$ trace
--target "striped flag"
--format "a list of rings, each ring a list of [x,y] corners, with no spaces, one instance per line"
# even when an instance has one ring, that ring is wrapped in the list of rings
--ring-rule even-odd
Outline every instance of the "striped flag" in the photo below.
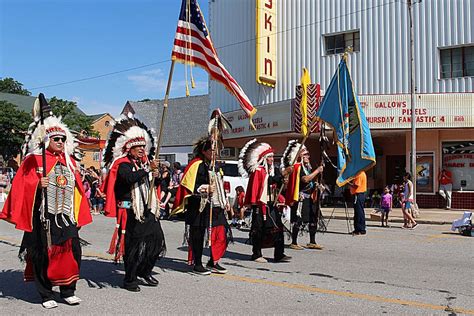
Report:
[[[257,111],[253,106],[246,94],[220,61],[213,45],[202,13],[196,0],[183,0],[179,17],[172,53],[172,60],[188,64],[200,66],[208,72],[211,79],[215,80],[223,84],[230,93],[236,97],[245,113],[249,116],[251,125],[253,126],[251,118]]]

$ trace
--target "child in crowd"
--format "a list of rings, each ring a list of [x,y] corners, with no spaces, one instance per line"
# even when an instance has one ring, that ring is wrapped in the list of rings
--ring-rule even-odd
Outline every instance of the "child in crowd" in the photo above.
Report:
[[[233,211],[232,222],[233,226],[240,226],[244,225],[245,211],[246,209],[244,205],[245,193],[244,188],[241,186],[237,186],[235,189],[236,193],[234,202]]]
[[[385,186],[383,194],[381,200],[381,226],[384,227],[388,227],[388,215],[392,208],[392,195],[390,194],[390,190],[388,186]]]

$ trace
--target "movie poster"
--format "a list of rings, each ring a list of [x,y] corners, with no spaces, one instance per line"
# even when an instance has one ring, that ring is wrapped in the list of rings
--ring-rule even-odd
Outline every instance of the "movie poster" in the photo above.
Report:
[[[416,162],[416,189],[418,193],[434,193],[434,169],[433,171],[434,165],[434,154],[418,154]]]

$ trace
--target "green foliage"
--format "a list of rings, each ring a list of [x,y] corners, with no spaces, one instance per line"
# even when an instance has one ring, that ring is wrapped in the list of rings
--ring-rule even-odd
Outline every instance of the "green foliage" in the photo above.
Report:
[[[12,78],[6,77],[8,78],[1,79],[0,82],[0,92],[7,93],[23,95],[30,96],[31,94],[32,93],[25,89],[23,89],[23,84],[17,81]]]
[[[72,130],[79,132],[85,132],[90,135],[93,131],[91,126],[93,119],[85,115],[81,114],[77,111],[77,105],[75,102],[66,100],[60,99],[54,96],[48,101],[53,110],[53,114],[58,117],[61,116],[64,123]]]
[[[5,101],[0,101],[0,155],[2,155],[5,161],[7,161],[17,156],[21,151],[21,146],[24,141],[25,134],[28,129],[28,127],[32,120],[31,116],[27,112],[19,110],[15,105]]]

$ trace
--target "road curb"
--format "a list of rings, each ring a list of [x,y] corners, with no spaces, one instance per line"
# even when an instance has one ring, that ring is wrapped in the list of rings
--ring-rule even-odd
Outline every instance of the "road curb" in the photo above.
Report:
[[[439,225],[447,225],[447,224],[451,225],[453,223],[450,221],[444,221],[428,220],[417,218],[416,221],[418,224]],[[336,215],[334,215],[330,218],[333,219],[341,220],[345,220],[348,219],[344,216]],[[387,222],[394,223],[403,223],[403,219],[399,219],[398,218],[394,219],[389,219],[389,221]],[[373,222],[380,222],[380,220],[373,219],[369,217],[366,217],[366,221]],[[350,220],[352,220],[352,217],[349,217]]]

